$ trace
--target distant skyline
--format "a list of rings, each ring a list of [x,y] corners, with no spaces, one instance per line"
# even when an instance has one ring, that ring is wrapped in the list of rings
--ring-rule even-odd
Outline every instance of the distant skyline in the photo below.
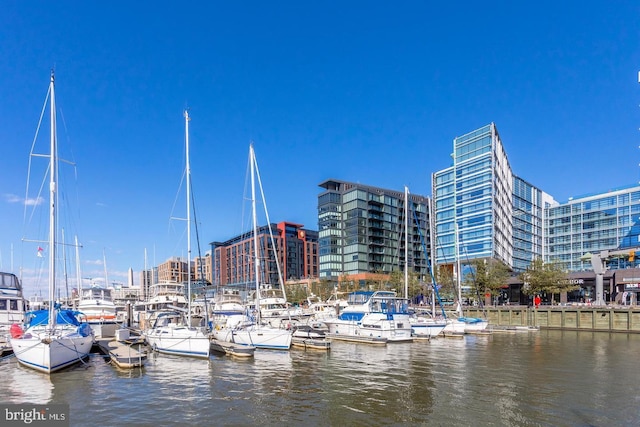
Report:
[[[184,224],[170,218],[184,215],[184,198],[180,192],[184,163],[184,108],[190,109],[191,163],[199,237],[203,253],[211,241],[225,241],[246,230],[245,175],[250,141],[254,141],[271,222],[290,221],[317,230],[317,199],[321,182],[331,178],[401,191],[406,184],[412,193],[431,197],[431,173],[450,166],[453,138],[495,122],[514,173],[561,201],[640,182],[640,43],[640,4],[631,1],[559,2],[459,1],[454,3],[358,1],[313,3],[297,2],[173,2],[100,4],[64,2],[6,2],[0,5],[0,159],[0,266],[3,271],[22,272],[27,296],[44,286],[36,278],[37,244],[22,242],[25,235],[24,206],[29,153],[45,97],[51,68],[55,68],[60,149],[77,164],[77,186],[73,195],[83,277],[104,277],[104,259],[110,280],[126,283],[128,270],[133,267],[135,284],[146,262],[149,268],[175,256],[187,256]]]

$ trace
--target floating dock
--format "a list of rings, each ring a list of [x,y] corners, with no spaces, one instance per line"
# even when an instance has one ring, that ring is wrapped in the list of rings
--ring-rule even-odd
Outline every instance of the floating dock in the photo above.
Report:
[[[137,337],[131,340],[127,329],[121,329],[116,331],[116,339],[100,339],[95,342],[104,354],[109,355],[111,361],[117,366],[121,368],[134,368],[144,366],[147,360],[147,352],[140,349],[142,341]]]

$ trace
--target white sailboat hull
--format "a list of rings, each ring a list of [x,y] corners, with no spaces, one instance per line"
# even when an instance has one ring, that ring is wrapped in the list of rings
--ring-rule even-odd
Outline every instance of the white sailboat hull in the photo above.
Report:
[[[456,319],[450,319],[447,324],[444,330],[444,334],[459,334],[474,333],[480,332],[486,329],[488,325],[488,321],[475,318],[460,318]]]
[[[424,338],[434,338],[441,334],[444,330],[447,325],[447,322],[434,322],[425,321],[421,322],[412,322],[411,325],[413,335],[417,337]]]
[[[173,327],[168,327],[160,327],[147,331],[144,335],[147,342],[151,348],[161,353],[206,358],[210,356],[210,338],[197,328],[183,326]]]
[[[24,365],[39,371],[49,374],[79,362],[90,353],[94,338],[93,335],[86,336],[82,336],[74,331],[65,330],[61,333],[55,334],[51,334],[48,332],[39,333],[27,331],[24,336],[19,338],[10,338],[10,343],[14,353],[19,362]]]
[[[265,326],[258,326],[252,325],[241,329],[223,328],[219,330],[213,330],[213,336],[218,340],[244,345],[251,345],[257,348],[268,349],[288,349],[291,347],[292,335],[292,331],[283,329],[273,328]]]

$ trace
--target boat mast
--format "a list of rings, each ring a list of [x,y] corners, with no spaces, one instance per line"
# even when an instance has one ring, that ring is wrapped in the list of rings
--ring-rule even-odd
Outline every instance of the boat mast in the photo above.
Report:
[[[75,241],[76,263],[76,273],[79,299],[82,299],[82,283],[80,266],[79,247],[77,235],[75,237]]]
[[[61,228],[62,249],[63,269],[63,274],[65,286],[67,303],[68,304],[69,297],[68,276],[67,268],[66,247],[66,243],[65,239],[64,228]]]
[[[187,202],[186,204],[187,212],[187,285],[188,311],[187,318],[187,326],[191,326],[191,224],[190,217],[191,219],[190,206],[190,192],[191,186],[190,181],[191,177],[190,173],[189,150],[189,117],[188,110],[184,110],[185,124],[185,133],[186,155],[186,194]]]
[[[278,276],[278,281],[282,295],[286,302],[286,293],[282,271],[279,260],[279,256],[276,243],[275,242],[273,234],[265,197],[258,166],[257,164],[257,160],[255,160],[255,154],[254,152],[255,170],[255,174],[257,179],[257,183],[260,189],[261,198],[264,209],[267,224],[269,232],[269,237],[271,245],[273,249],[274,257],[273,257],[275,262]],[[267,277],[267,278],[270,283],[270,277]],[[265,276],[267,276],[267,272],[265,270]],[[266,255],[270,258],[268,254]]]
[[[405,201],[405,221],[404,228],[405,246],[404,255],[405,259],[404,268],[404,294],[405,298],[408,298],[408,217],[409,213],[408,204],[408,194],[409,194],[407,185],[404,187],[405,191],[404,195]]]
[[[463,315],[462,306],[462,297],[461,288],[462,280],[461,282],[462,277],[460,257],[459,239],[458,232],[459,234],[457,220],[454,225],[455,235],[455,253],[457,269],[456,281],[457,289],[457,295],[458,301],[456,309],[459,315]]]
[[[56,223],[56,190],[57,168],[57,160],[56,156],[57,152],[56,141],[56,125],[54,85],[54,74],[52,70],[50,82],[50,172],[50,207],[49,236],[49,325],[51,329],[55,328],[56,315],[54,307],[55,293],[55,271],[56,249],[55,243]]]
[[[108,272],[107,272],[106,255],[105,250],[103,247],[103,262],[105,278],[105,286],[103,287],[107,288],[109,287]]]
[[[251,182],[251,194],[253,231],[254,249],[254,270],[256,289],[256,309],[257,315],[256,324],[259,325],[261,317],[260,308],[260,288],[259,283],[260,261],[258,247],[257,224],[256,202],[255,179],[255,155],[253,145],[251,142],[250,147],[250,160]]]

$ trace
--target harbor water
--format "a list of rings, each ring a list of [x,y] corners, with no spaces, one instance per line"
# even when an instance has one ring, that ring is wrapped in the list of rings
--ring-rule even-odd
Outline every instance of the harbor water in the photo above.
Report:
[[[256,351],[254,358],[247,360],[215,355],[206,360],[158,354],[151,356],[144,368],[121,370],[112,366],[98,353],[84,363],[48,376],[18,365],[14,357],[4,360],[0,366],[0,401],[4,403],[68,404],[70,426],[238,426],[259,425],[384,426],[388,425],[463,426],[629,426],[640,423],[638,359],[640,352],[640,335],[541,330],[536,332],[498,333],[376,346],[333,341],[331,350]]]

